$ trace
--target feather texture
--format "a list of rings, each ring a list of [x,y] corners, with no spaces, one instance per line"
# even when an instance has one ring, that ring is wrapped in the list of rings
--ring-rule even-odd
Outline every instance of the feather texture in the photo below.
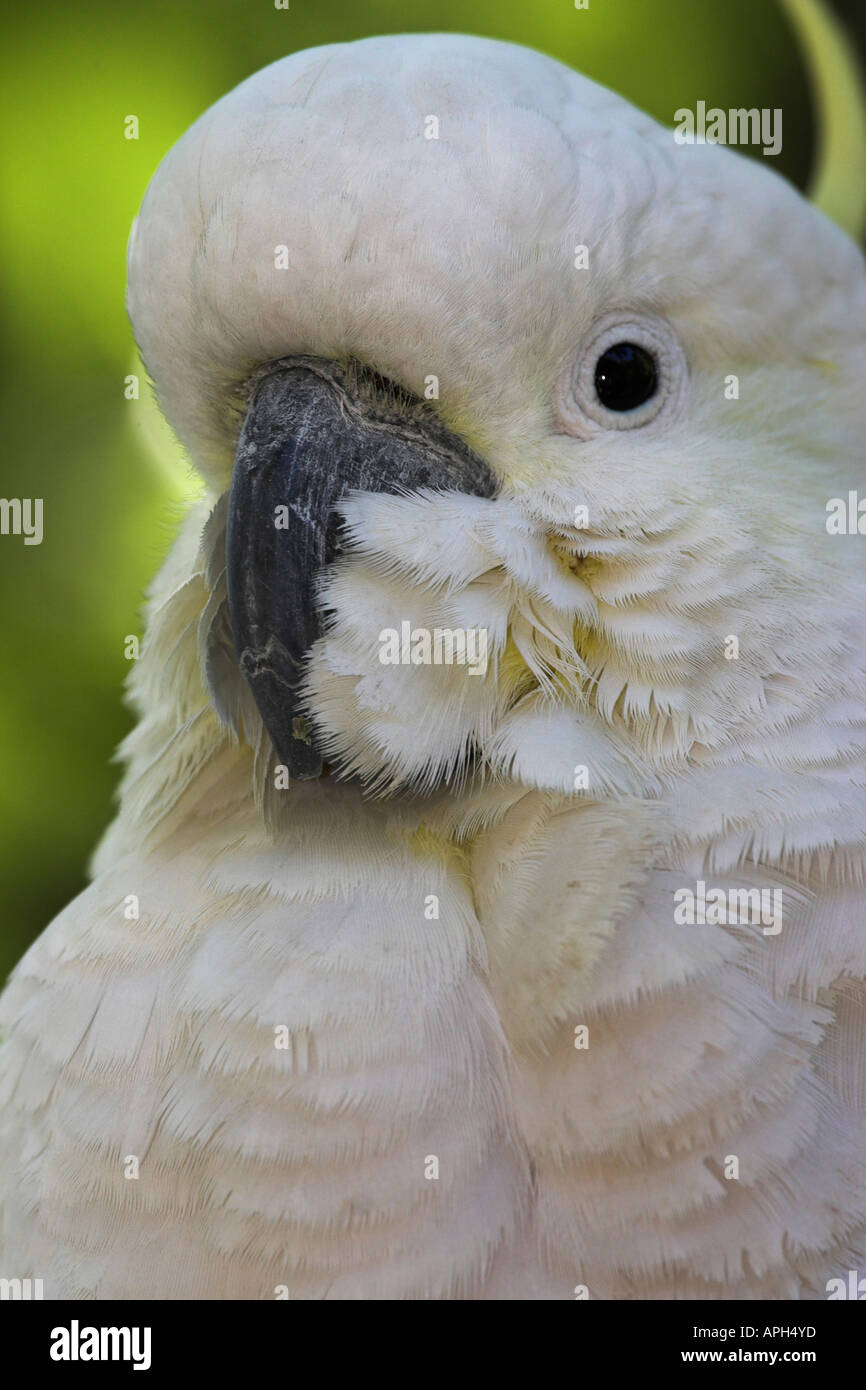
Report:
[[[295,54],[252,78],[205,115],[169,155],[149,190],[130,247],[130,311],[163,406],[213,488],[192,511],[149,599],[146,642],[129,684],[139,723],[124,745],[120,812],[94,858],[94,880],[27,952],[0,1002],[0,1269],[44,1279],[47,1296],[138,1298],[349,1298],[570,1299],[580,1284],[598,1298],[811,1298],[866,1257],[866,933],[866,688],[862,540],[827,534],[824,504],[863,482],[866,277],[859,251],[775,175],[716,146],[685,147],[625,102],[535,53],[467,37],[413,36]],[[434,373],[442,419],[486,459],[501,487],[494,500],[440,492],[344,497],[344,552],[320,579],[323,630],[305,668],[304,705],[330,765],[322,780],[278,788],[275,756],[235,658],[225,586],[226,491],[247,382],[260,365],[295,353],[362,360],[418,394]],[[610,322],[657,343],[667,396],[645,430],[607,422],[580,383]],[[487,667],[380,662],[380,632],[401,625],[485,630]],[[677,921],[677,900],[702,884],[729,902],[766,893],[773,916]],[[287,245],[292,271],[277,278],[272,248]],[[589,245],[590,273],[574,269],[574,244]],[[424,141],[426,112],[438,112],[440,139]]]

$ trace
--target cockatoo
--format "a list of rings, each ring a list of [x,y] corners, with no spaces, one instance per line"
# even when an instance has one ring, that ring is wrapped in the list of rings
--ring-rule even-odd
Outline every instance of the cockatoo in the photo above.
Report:
[[[2,1275],[43,1278],[45,1297],[311,1299],[824,1298],[827,1280],[865,1266],[866,668],[863,538],[829,522],[839,498],[856,518],[866,429],[866,272],[855,243],[763,162],[714,144],[677,145],[670,131],[578,73],[523,47],[462,36],[410,35],[313,49],[278,60],[219,101],[183,137],[155,173],[130,239],[128,304],[135,335],[165,414],[207,482],[154,586],[131,690],[140,721],[126,743],[120,812],[96,854],[93,882],[46,930],[17,968],[2,999]],[[472,667],[458,645],[483,633]],[[757,896],[772,912],[727,910]]]

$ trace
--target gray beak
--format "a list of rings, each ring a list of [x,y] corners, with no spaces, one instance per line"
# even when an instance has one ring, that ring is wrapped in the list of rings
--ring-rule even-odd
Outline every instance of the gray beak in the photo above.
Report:
[[[227,586],[230,618],[239,664],[276,751],[292,778],[305,779],[320,775],[323,761],[299,708],[297,692],[305,657],[323,628],[316,603],[316,577],[340,550],[339,518],[334,508],[346,491],[407,492],[421,488],[462,491],[483,497],[495,496],[496,482],[488,466],[448,431],[425,404],[369,371],[316,359],[300,358],[274,363],[255,387],[239,440],[229,500],[227,530]]]

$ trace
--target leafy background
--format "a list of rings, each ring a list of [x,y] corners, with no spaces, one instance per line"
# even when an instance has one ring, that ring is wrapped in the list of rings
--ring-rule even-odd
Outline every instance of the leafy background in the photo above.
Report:
[[[710,105],[784,108],[784,148],[776,166],[803,187],[812,155],[809,96],[796,45],[775,0],[727,0],[723,6],[684,0],[590,0],[589,10],[577,11],[572,0],[476,0],[470,15],[464,2],[437,0],[435,7],[408,0],[291,0],[290,10],[277,10],[271,0],[153,0],[125,7],[114,0],[47,0],[17,9],[0,57],[0,104],[7,146],[0,212],[6,283],[0,307],[2,419],[6,445],[0,494],[44,498],[44,544],[25,548],[20,537],[0,537],[0,769],[0,979],[59,908],[85,884],[88,856],[110,816],[118,771],[111,754],[130,724],[122,703],[125,635],[138,632],[141,595],[161,559],[194,482],[179,449],[148,399],[124,400],[124,376],[135,369],[132,338],[123,307],[127,231],[150,176],[164,154],[201,111],[253,71],[295,49],[379,33],[448,30],[475,32],[535,46],[589,74],[669,124],[675,109],[704,99]],[[125,140],[123,122],[129,113],[139,116],[140,139]],[[853,25],[863,0],[837,0]]]

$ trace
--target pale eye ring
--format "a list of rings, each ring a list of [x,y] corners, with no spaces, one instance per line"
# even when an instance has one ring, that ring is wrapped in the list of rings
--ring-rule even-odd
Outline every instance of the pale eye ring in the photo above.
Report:
[[[593,325],[576,356],[562,373],[557,394],[557,412],[562,429],[580,438],[590,438],[604,432],[667,427],[682,407],[689,379],[685,355],[674,331],[666,321],[652,314],[610,314]]]

